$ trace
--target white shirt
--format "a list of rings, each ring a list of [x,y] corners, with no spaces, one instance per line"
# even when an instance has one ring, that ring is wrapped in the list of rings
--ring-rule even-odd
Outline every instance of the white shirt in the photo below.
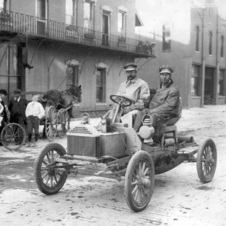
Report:
[[[26,116],[26,117],[31,116],[37,116],[40,120],[45,114],[45,112],[43,106],[38,102],[33,102],[33,101],[29,103],[28,104],[25,112]]]

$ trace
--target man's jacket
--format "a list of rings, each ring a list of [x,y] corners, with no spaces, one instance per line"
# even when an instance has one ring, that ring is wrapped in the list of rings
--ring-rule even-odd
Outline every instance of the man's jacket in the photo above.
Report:
[[[174,117],[177,117],[179,112],[179,100],[180,96],[179,89],[177,88],[172,80],[170,80],[166,87],[163,87],[161,83],[160,86],[161,87],[157,89],[155,94],[149,105],[149,111],[150,113],[154,113],[166,115],[170,115]]]
[[[117,92],[117,95],[121,95],[126,97],[133,101],[133,105],[132,103],[133,109],[130,110],[142,110],[146,107],[148,106],[150,96],[150,92],[148,84],[143,80],[137,77],[132,80],[128,80],[122,83],[121,84]]]
[[[26,99],[21,97],[19,101],[15,100],[14,98],[10,100],[8,107],[9,110],[11,115],[10,116],[10,122],[18,122],[18,118],[21,117],[23,118],[25,123],[26,123],[26,117],[25,112],[27,104],[27,100]]]

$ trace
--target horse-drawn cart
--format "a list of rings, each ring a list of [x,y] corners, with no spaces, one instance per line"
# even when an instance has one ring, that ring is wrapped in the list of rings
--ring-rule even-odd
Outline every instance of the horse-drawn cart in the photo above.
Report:
[[[49,141],[53,141],[57,135],[61,138],[65,137],[65,136],[67,132],[70,128],[70,118],[69,111],[72,107],[74,103],[76,103],[80,102],[81,94],[81,89],[80,85],[79,87],[72,86],[71,88],[63,91],[54,90],[50,90],[46,93],[42,93],[43,94],[41,101],[40,101],[45,109],[45,115],[43,119],[41,121],[41,125],[44,125],[44,133]],[[36,92],[40,94],[41,92]]]
[[[76,126],[67,133],[67,151],[59,144],[55,143],[49,144],[40,152],[35,161],[35,177],[37,185],[40,191],[48,195],[57,193],[63,186],[69,173],[79,174],[85,174],[125,180],[124,189],[125,198],[128,205],[135,212],[141,211],[146,208],[153,194],[155,179],[155,175],[169,171],[184,162],[197,162],[197,171],[200,181],[204,183],[210,182],[214,176],[217,163],[217,152],[215,144],[212,139],[207,139],[199,146],[192,137],[179,136],[175,125],[167,127],[160,142],[155,144],[151,138],[153,130],[150,125],[143,125],[137,134],[134,129],[122,123],[109,122],[107,119],[102,119],[101,130],[89,124],[81,124]],[[115,117],[121,107],[125,107],[131,104],[130,100],[122,96],[112,95],[111,99],[118,104],[115,113]],[[106,129],[107,125],[111,129]]]

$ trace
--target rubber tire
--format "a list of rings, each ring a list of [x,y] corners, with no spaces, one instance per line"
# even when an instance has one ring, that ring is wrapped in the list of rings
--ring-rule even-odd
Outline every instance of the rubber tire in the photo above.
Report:
[[[199,178],[202,183],[207,183],[211,181],[214,176],[216,170],[217,162],[217,151],[216,146],[213,140],[211,139],[206,139],[200,146],[198,151],[197,160],[197,173]],[[203,165],[203,156],[205,159],[205,156],[204,156],[208,147],[212,148],[211,149],[212,156],[214,161],[213,163],[207,163],[207,165]],[[204,170],[204,168],[207,169],[207,166],[210,170],[207,176]],[[209,168],[211,165],[211,169]]]
[[[42,163],[47,154],[53,151],[56,151],[59,156],[62,156],[66,154],[66,152],[65,150],[60,144],[56,143],[51,143],[47,145],[46,146],[46,147],[39,152],[39,154],[36,159],[34,164],[35,180],[39,190],[43,193],[49,195],[51,195],[57,193],[63,186],[66,180],[68,175],[67,172],[62,172],[62,174],[59,179],[57,184],[53,187],[50,187],[46,185],[43,181],[42,175],[41,172]],[[55,158],[51,159],[48,159],[50,164],[51,163],[54,162]],[[55,169],[52,173],[56,176],[56,172]],[[50,172],[48,172],[48,175],[50,175]]]
[[[23,127],[20,125],[16,123],[10,123],[8,124],[2,129],[1,134],[1,142],[5,148],[11,151],[15,151],[19,149],[21,146],[25,144],[26,138],[26,133]],[[4,134],[7,129],[10,129],[8,128],[12,126],[16,127],[21,128],[19,129],[23,132],[21,133],[23,137],[22,140],[21,144],[16,145],[14,148],[10,148],[12,147],[8,145],[8,142],[7,142],[5,137],[3,136],[6,134]]]
[[[141,150],[135,153],[130,160],[128,164],[125,176],[125,180],[124,193],[127,205],[129,206],[129,208],[135,212],[139,212],[145,209],[150,201],[153,193],[155,180],[155,172],[154,163],[152,159],[151,155],[146,152]],[[132,192],[134,189],[132,186],[132,182],[134,178],[134,174],[137,167],[141,161],[144,161],[149,164],[146,166],[149,168],[149,172],[150,184],[147,196],[144,202],[140,203],[141,204],[136,203],[136,202],[133,196]]]

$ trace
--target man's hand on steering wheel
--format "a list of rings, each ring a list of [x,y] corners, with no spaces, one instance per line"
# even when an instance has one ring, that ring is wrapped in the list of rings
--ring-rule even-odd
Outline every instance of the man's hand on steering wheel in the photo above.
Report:
[[[134,106],[132,105],[127,107],[126,106],[123,110],[123,113],[126,114],[129,112],[134,110]]]
[[[114,103],[118,104],[122,107],[127,107],[131,105],[132,104],[132,100],[131,100],[128,98],[123,96],[117,95],[111,95],[110,98]]]

